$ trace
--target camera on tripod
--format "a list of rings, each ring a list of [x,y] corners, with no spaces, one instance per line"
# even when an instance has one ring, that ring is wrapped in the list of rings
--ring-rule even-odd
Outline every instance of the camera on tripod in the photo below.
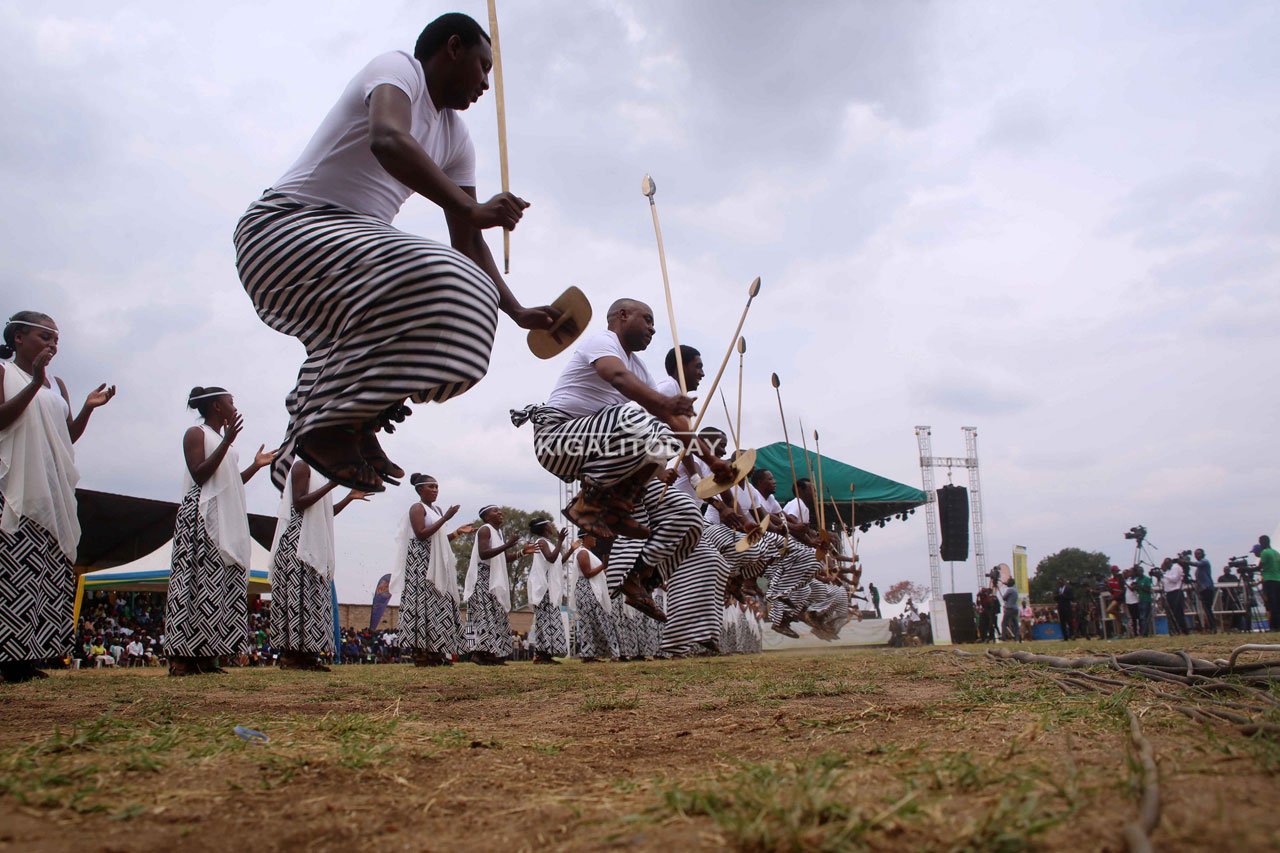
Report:
[[[1256,571],[1256,567],[1250,566],[1247,557],[1239,556],[1241,557],[1233,556],[1226,563],[1225,567],[1236,571],[1242,576],[1251,575]]]
[[[1147,533],[1145,526],[1139,525],[1130,528],[1124,535],[1124,539],[1134,540],[1140,545],[1146,539]]]
[[[1193,550],[1189,549],[1178,552],[1177,556],[1173,558],[1176,562],[1182,563],[1186,563],[1191,561],[1193,557]]]

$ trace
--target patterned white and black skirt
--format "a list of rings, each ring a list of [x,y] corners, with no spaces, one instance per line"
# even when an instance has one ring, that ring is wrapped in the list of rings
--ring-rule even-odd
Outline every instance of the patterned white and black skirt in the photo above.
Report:
[[[272,329],[299,338],[308,352],[293,390],[286,399],[289,439],[324,426],[358,426],[371,422],[387,409],[406,400],[442,402],[467,390],[486,375],[496,328],[499,294],[492,280],[474,262],[451,247],[399,230],[380,220],[331,205],[302,203],[270,190],[241,217],[234,234],[239,276],[261,319]],[[273,466],[273,482],[281,486],[292,462],[292,454],[281,454]]]
[[[206,531],[199,507],[200,486],[193,486],[180,504],[175,524],[170,579],[165,612],[165,653],[178,656],[213,656],[238,655],[247,648],[248,621],[246,568],[238,566],[226,566],[218,549]]]
[[[438,590],[429,578],[430,542],[411,538],[406,559],[405,577],[400,609],[398,630],[401,649],[410,654],[441,654],[447,657],[459,656],[465,651],[458,607],[452,597]]]
[[[498,600],[489,589],[489,564],[481,561],[477,564],[476,583],[472,595],[467,601],[467,622],[472,631],[473,637],[471,650],[486,653],[496,657],[509,657],[512,653],[511,629],[507,613]]]
[[[662,649],[670,653],[687,653],[696,648],[718,648],[721,638],[724,592],[729,574],[729,566],[712,538],[716,528],[707,528],[691,555],[681,563],[667,580],[666,613],[668,620],[663,629]],[[717,529],[727,533],[726,527]]]
[[[273,558],[270,575],[272,588],[269,635],[272,646],[279,650],[287,650],[319,655],[333,655],[335,648],[330,581],[298,558],[297,550],[302,524],[302,515],[294,509]]]
[[[536,650],[549,657],[563,657],[568,654],[567,643],[560,608],[551,602],[549,594],[544,594],[542,601],[534,606],[534,642]]]
[[[0,662],[37,661],[66,657],[71,653],[74,633],[73,617],[76,581],[72,563],[66,558],[53,534],[26,517],[21,517],[16,533],[10,534],[0,531]],[[0,495],[0,510],[5,500]]]
[[[576,581],[575,592],[574,637],[578,658],[615,658],[619,654],[616,634],[610,614],[606,613],[595,595],[589,580],[585,578],[580,578]]]

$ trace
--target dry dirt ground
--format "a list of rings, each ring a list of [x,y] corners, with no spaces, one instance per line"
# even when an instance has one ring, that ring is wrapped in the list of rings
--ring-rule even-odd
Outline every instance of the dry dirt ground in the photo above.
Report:
[[[1068,695],[1033,667],[921,650],[868,649],[647,663],[430,669],[395,666],[342,667],[329,674],[251,670],[174,680],[155,670],[60,672],[44,682],[0,686],[0,850],[501,850],[566,849],[917,850],[1123,849],[1122,827],[1137,814],[1142,774],[1129,740],[1126,706],[1139,715],[1158,762],[1163,815],[1152,838],[1158,850],[1280,847],[1280,739],[1273,735],[1242,736],[1232,725],[1196,722],[1171,710],[1173,685],[1136,684],[1113,695]],[[1242,640],[1238,636],[1186,642],[1196,656],[1218,657]],[[1180,647],[1159,639],[1105,644],[1107,650]],[[1034,652],[1083,653],[1086,645],[1034,642]],[[256,746],[235,736],[237,724],[267,733],[271,742]]]

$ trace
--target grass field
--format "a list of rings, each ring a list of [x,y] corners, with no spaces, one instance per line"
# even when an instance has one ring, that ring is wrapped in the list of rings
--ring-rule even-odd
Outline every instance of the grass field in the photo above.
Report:
[[[0,848],[29,850],[376,849],[567,849],[916,850],[1124,849],[1120,830],[1137,812],[1141,769],[1129,744],[1126,706],[1139,715],[1159,763],[1163,818],[1153,837],[1157,850],[1280,847],[1280,739],[1190,720],[1171,711],[1168,685],[1129,687],[1114,695],[1067,695],[1034,668],[920,650],[868,649],[647,663],[430,669],[395,666],[344,667],[328,675],[251,669],[220,676],[168,679],[158,670],[59,672],[45,682],[0,686]],[[1218,657],[1240,639],[1194,638],[1184,646],[1198,656]],[[1179,647],[1159,639],[1105,644],[1108,650]],[[232,733],[237,724],[264,731],[271,742],[253,746]],[[1058,654],[1083,651],[1083,644],[1034,643],[1029,648]]]

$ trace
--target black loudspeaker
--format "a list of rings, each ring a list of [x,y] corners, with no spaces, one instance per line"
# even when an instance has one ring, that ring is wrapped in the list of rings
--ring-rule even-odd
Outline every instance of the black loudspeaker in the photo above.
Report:
[[[947,562],[962,562],[968,560],[969,550],[969,508],[966,488],[949,484],[936,490],[939,515],[941,539],[940,552],[941,560]]]
[[[945,604],[952,643],[977,643],[977,636],[974,601],[971,593],[952,593],[944,595]]]

